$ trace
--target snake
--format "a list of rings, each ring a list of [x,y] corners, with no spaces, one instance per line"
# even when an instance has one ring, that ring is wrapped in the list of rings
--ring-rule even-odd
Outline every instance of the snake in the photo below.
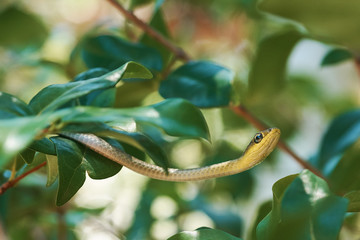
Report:
[[[277,128],[268,128],[268,129],[261,131],[254,136],[242,155],[239,158],[198,168],[183,169],[169,168],[166,170],[159,166],[145,162],[132,156],[118,148],[113,146],[103,139],[91,133],[85,133],[63,132],[60,135],[80,143],[97,153],[138,173],[154,179],[179,182],[194,181],[203,180],[233,175],[250,169],[262,162],[275,148],[280,138],[280,130]]]

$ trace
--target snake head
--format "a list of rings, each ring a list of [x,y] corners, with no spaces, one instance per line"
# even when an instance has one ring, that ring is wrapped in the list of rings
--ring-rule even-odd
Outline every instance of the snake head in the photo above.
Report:
[[[265,130],[264,130],[256,134],[251,141],[245,151],[244,154],[245,159],[247,159],[251,160],[251,165],[254,166],[258,164],[266,158],[275,148],[280,138],[280,133],[281,135],[280,129],[276,128],[270,128]]]

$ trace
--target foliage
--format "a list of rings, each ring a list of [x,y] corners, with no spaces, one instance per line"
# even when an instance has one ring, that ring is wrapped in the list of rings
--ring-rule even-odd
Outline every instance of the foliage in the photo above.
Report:
[[[79,37],[68,60],[64,62],[43,58],[42,54],[55,27],[45,21],[46,17],[34,13],[20,4],[9,4],[0,8],[0,32],[4,33],[0,40],[0,84],[6,91],[0,91],[0,184],[19,178],[46,161],[46,170],[31,174],[0,197],[0,226],[11,239],[37,238],[60,239],[75,239],[80,237],[71,229],[92,217],[111,212],[108,207],[89,207],[76,203],[76,199],[88,176],[92,179],[105,179],[123,174],[123,167],[61,135],[63,131],[93,133],[102,137],[111,144],[140,159],[152,162],[166,170],[169,166],[187,164],[186,159],[196,155],[201,166],[237,158],[242,153],[235,145],[232,134],[254,130],[249,124],[257,125],[254,116],[281,129],[284,140],[291,141],[291,136],[299,136],[305,118],[310,118],[312,110],[321,116],[324,129],[318,129],[321,139],[317,150],[314,146],[312,156],[305,156],[310,164],[321,173],[324,179],[307,170],[281,178],[272,187],[273,199],[260,206],[254,223],[241,217],[246,210],[242,203],[246,201],[255,204],[259,190],[255,189],[255,177],[261,185],[269,181],[254,174],[257,169],[232,176],[196,184],[179,184],[150,180],[137,190],[139,197],[131,214],[132,222],[126,229],[118,229],[115,224],[109,226],[121,237],[123,233],[129,239],[152,239],[151,230],[157,223],[176,222],[176,231],[162,237],[171,240],[190,239],[346,239],[346,236],[359,237],[355,231],[348,233],[347,229],[358,229],[356,223],[360,209],[359,159],[360,115],[358,101],[351,93],[351,87],[339,96],[330,90],[330,83],[321,84],[315,76],[295,75],[288,71],[289,58],[300,42],[307,38],[327,45],[327,49],[318,65],[326,70],[352,60],[359,69],[359,38],[357,19],[360,7],[356,1],[342,2],[331,0],[314,2],[297,0],[291,4],[277,0],[225,1],[224,6],[215,3],[183,1],[196,13],[205,8],[212,22],[235,13],[244,13],[252,28],[248,37],[250,54],[237,56],[231,45],[231,55],[242,59],[246,64],[220,62],[216,56],[224,49],[218,46],[206,48],[206,58],[196,50],[196,41],[191,41],[191,25],[186,25],[187,34],[182,34],[183,29],[169,26],[165,16],[181,4],[133,0],[129,8],[135,10],[143,6],[154,5],[148,25],[169,39],[174,29],[178,31],[173,42],[180,42],[194,51],[194,60],[179,63],[176,49],[171,50],[148,33],[137,33],[129,23],[115,28],[106,25],[94,28]],[[6,83],[13,70],[23,78],[23,67],[35,69],[37,76],[27,80],[39,84],[28,90],[34,95],[25,101],[29,94],[12,94]],[[181,224],[186,214],[199,213],[212,221],[212,226],[184,230]],[[165,205],[159,212],[166,217],[155,216],[151,210],[159,199],[174,202],[177,210],[167,215]],[[230,110],[240,104],[250,110],[243,121]],[[268,163],[274,169],[283,164],[277,154],[272,154]],[[197,145],[200,155],[187,150],[178,151],[189,143]],[[69,81],[64,83],[52,79],[58,72]],[[49,78],[52,85],[44,86],[36,80]],[[301,153],[302,148],[294,143],[294,148]],[[251,229],[243,229],[244,221],[248,227],[252,225]],[[122,191],[121,186],[112,192]],[[166,232],[165,226],[159,232]],[[350,81],[346,77],[340,81]]]

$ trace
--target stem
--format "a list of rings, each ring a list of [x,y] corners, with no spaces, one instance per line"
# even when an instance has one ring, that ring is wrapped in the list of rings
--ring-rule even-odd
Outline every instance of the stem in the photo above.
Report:
[[[157,41],[165,47],[170,51],[173,52],[176,57],[176,58],[180,59],[184,61],[189,61],[191,58],[180,48],[174,45],[161,34],[157,31],[149,26],[141,20],[135,15],[131,12],[127,10],[119,3],[115,0],[106,0],[112,5],[128,19],[134,23],[134,24],[140,28],[151,37]]]
[[[355,66],[359,76],[360,76],[360,57],[356,57],[355,60]]]
[[[236,106],[231,106],[232,111],[234,112],[245,119],[259,130],[263,130],[269,127],[264,123],[251,114],[244,106],[240,105]],[[309,170],[318,176],[326,180],[326,179],[319,170],[318,170],[312,166],[312,165],[305,161],[301,158],[285,144],[285,142],[280,139],[278,146],[280,149],[287,153],[291,156],[304,168]]]
[[[44,162],[42,163],[28,171],[22,174],[14,179],[4,183],[4,184],[0,186],[0,195],[4,194],[6,190],[7,190],[17,184],[17,183],[28,175],[36,171],[46,165],[46,162]]]

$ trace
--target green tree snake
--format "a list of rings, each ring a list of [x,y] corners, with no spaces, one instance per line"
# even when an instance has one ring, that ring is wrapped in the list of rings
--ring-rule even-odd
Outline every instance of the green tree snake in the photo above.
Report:
[[[263,161],[275,148],[280,138],[280,130],[277,128],[270,128],[256,134],[251,141],[240,158],[202,167],[189,169],[182,169],[168,168],[167,172],[162,168],[135,158],[121,150],[111,145],[101,138],[93,134],[81,133],[74,133],[66,132],[59,134],[83,144],[90,149],[113,161],[114,161],[140,174],[156,179],[167,181],[194,181],[220,177],[231,175],[245,171],[255,166]]]

